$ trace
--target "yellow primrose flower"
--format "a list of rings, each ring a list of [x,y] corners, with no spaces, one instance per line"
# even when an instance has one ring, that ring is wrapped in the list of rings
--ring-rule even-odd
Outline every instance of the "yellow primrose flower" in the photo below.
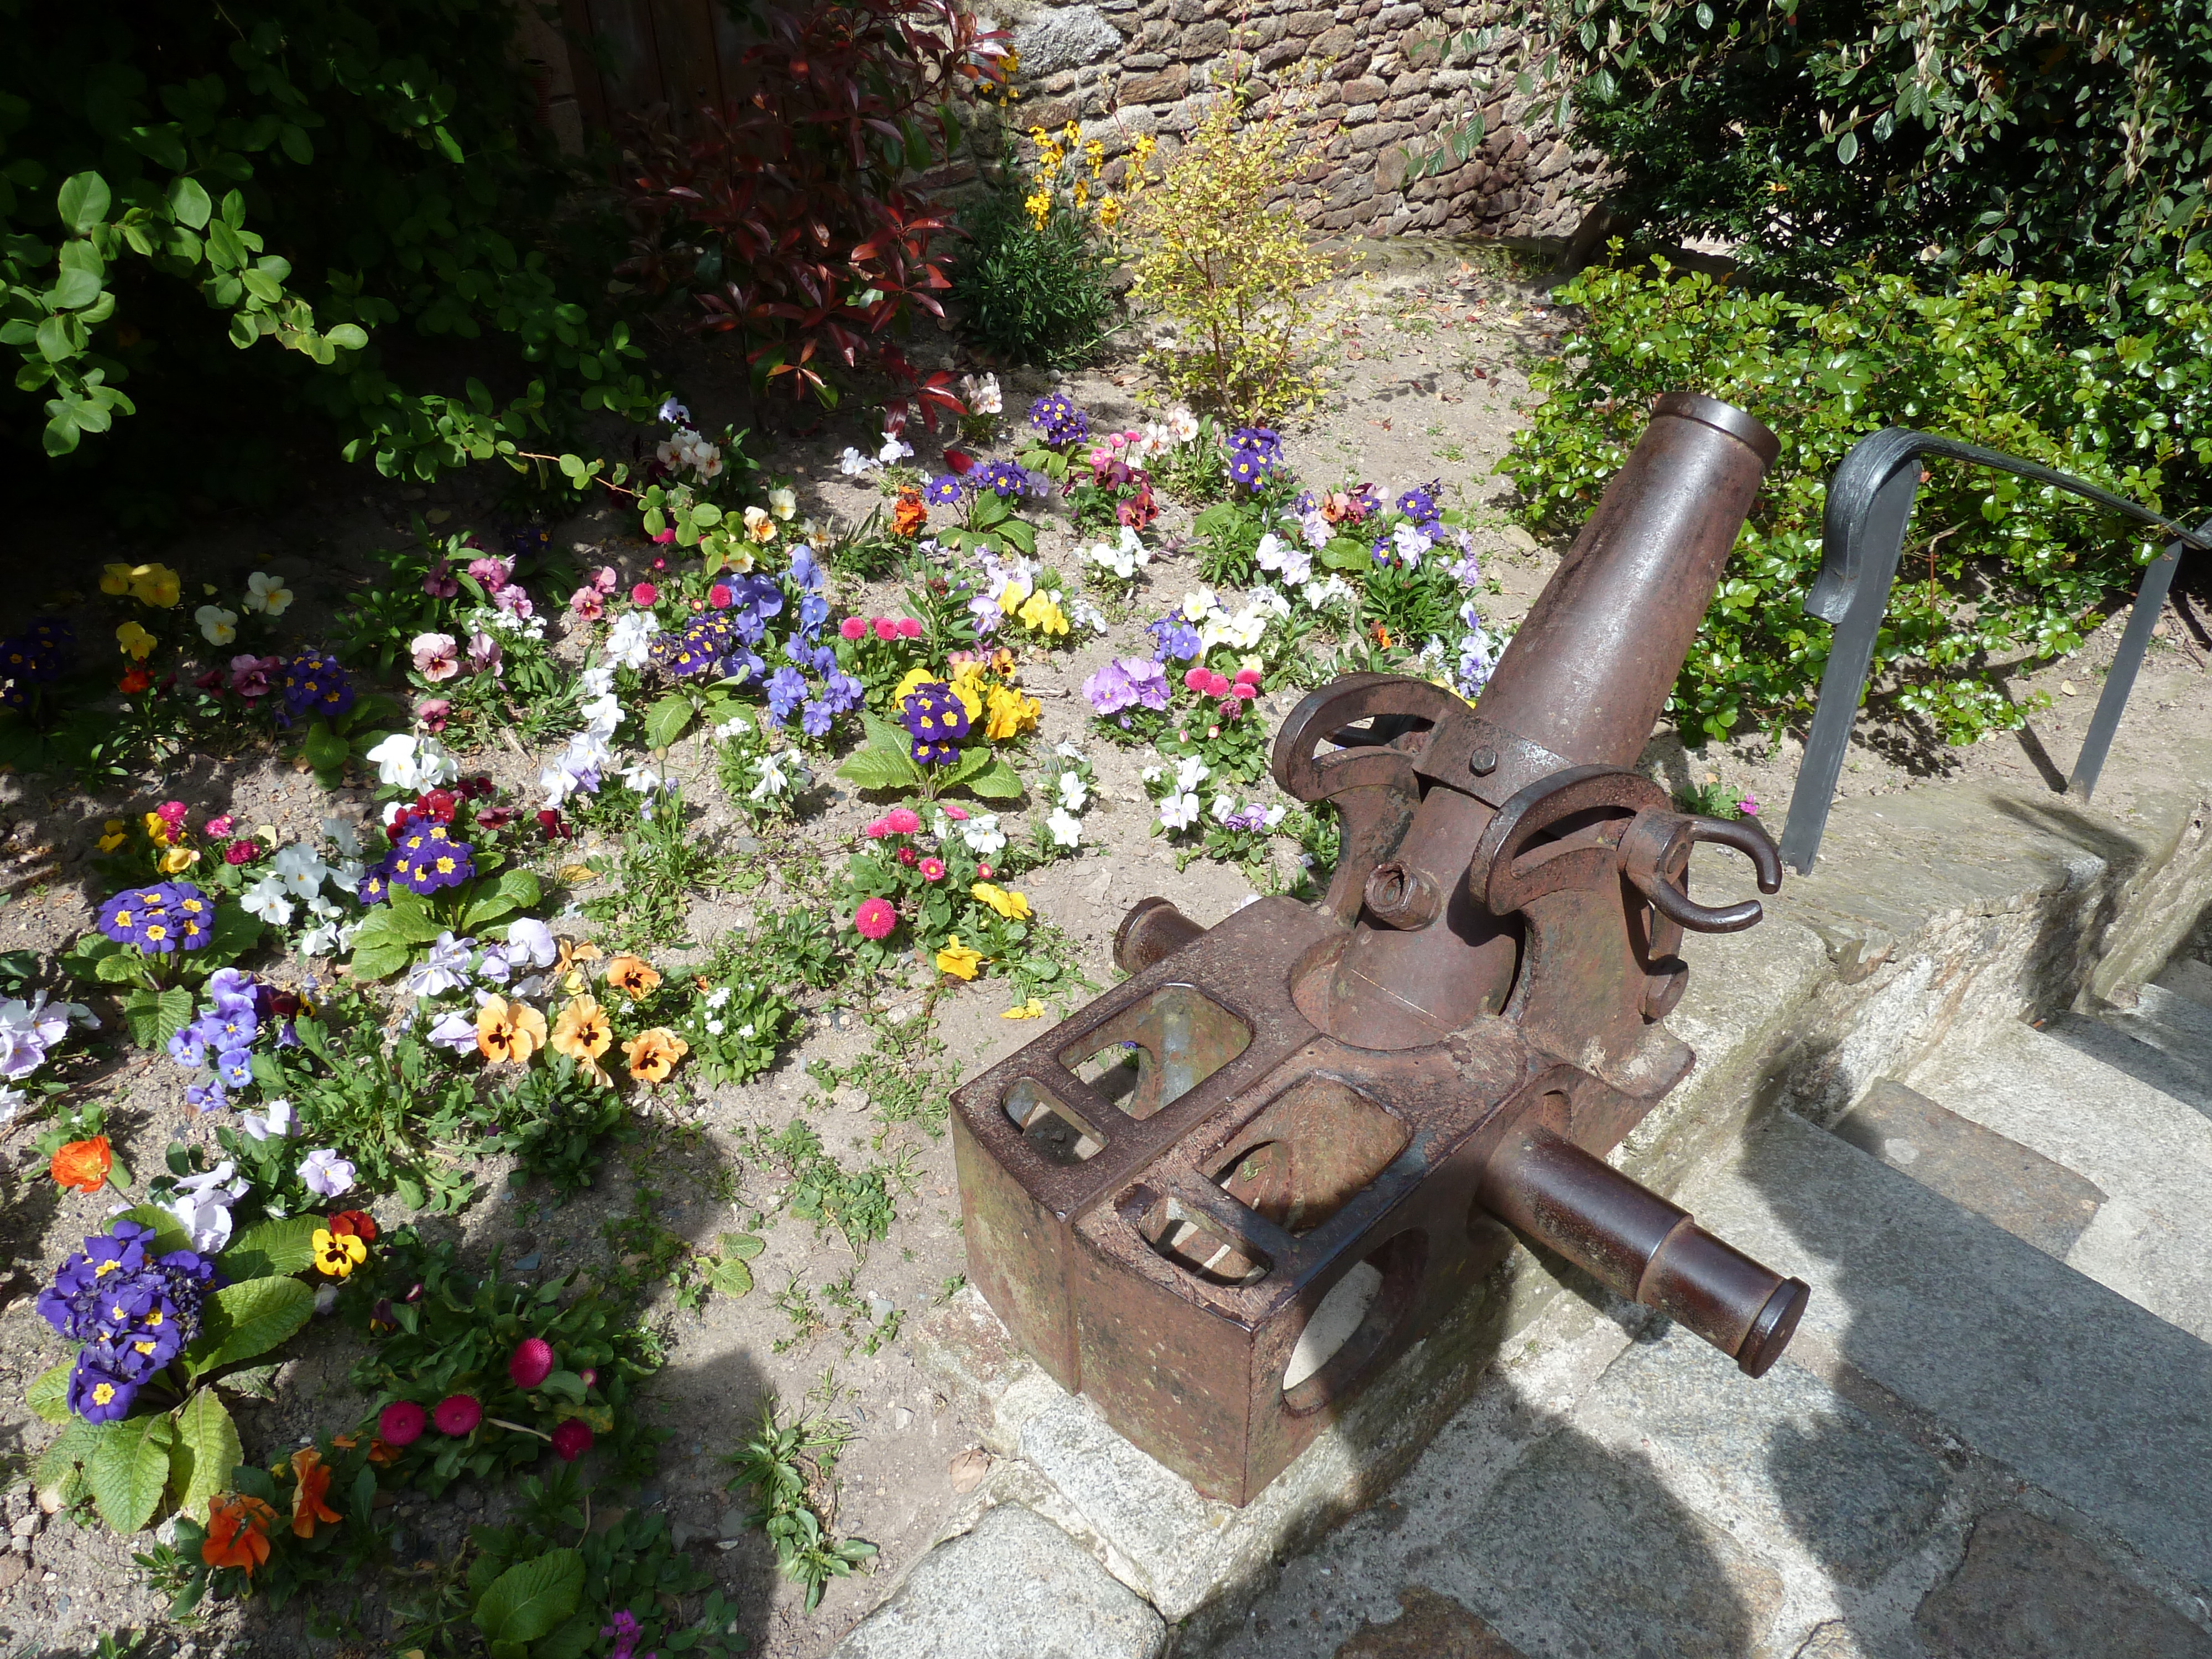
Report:
[[[126,622],[117,628],[115,634],[120,649],[135,659],[143,661],[152,653],[157,643],[153,635],[136,622]]]
[[[1068,620],[1060,607],[1041,591],[1032,595],[1020,608],[1018,617],[1024,625],[1049,635],[1066,635],[1069,631]]]
[[[125,826],[122,820],[107,820],[104,827],[105,832],[97,843],[98,850],[103,853],[112,852],[123,844],[126,839]]]
[[[1044,1006],[1037,998],[1031,997],[1023,1004],[1002,1012],[1001,1018],[1005,1019],[1031,1019],[1042,1017],[1045,1012]]]
[[[985,736],[992,741],[1002,741],[1036,728],[1041,714],[1041,702],[1006,686],[992,686],[988,692]]]
[[[955,934],[949,938],[946,945],[936,953],[935,964],[940,970],[963,981],[971,981],[975,979],[983,959],[980,952],[962,945]]]
[[[172,875],[179,873],[190,868],[200,860],[201,855],[198,850],[181,847],[173,847],[164,853],[159,861],[159,867],[162,873]]]
[[[796,514],[796,493],[789,488],[772,489],[768,495],[769,510],[779,520],[788,520]]]
[[[143,816],[143,823],[148,836],[157,846],[167,847],[171,843],[172,835],[170,826],[157,812],[149,811]]]
[[[1024,896],[1018,890],[1005,890],[988,882],[977,882],[971,886],[971,896],[1006,919],[1021,921],[1030,920],[1034,915]]]
[[[744,509],[744,519],[746,532],[755,542],[763,544],[775,538],[777,533],[776,526],[767,512],[759,507],[749,507]]]

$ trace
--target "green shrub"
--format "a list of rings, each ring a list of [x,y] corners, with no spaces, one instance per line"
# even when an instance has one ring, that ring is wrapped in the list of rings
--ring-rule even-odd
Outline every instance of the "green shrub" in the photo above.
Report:
[[[952,297],[961,308],[964,330],[975,343],[1001,359],[1060,367],[1078,366],[1094,355],[1116,306],[1107,281],[1115,262],[1111,250],[1097,237],[1093,219],[1060,195],[1041,217],[1029,205],[1036,194],[1012,177],[960,215],[959,224],[969,238],[951,267]]]
[[[94,449],[134,484],[170,480],[209,495],[270,494],[302,415],[330,422],[352,459],[371,459],[383,473],[427,478],[470,460],[547,447],[538,435],[592,410],[647,415],[659,395],[638,373],[641,354],[603,302],[617,241],[592,246],[591,222],[555,216],[573,176],[532,117],[532,88],[510,54],[518,13],[511,0],[233,0],[222,7],[69,8],[0,0],[0,22],[12,45],[0,74],[0,338],[21,362],[0,410],[0,437],[57,457]],[[412,335],[436,344],[403,366],[386,353]]]
[[[1686,737],[1723,736],[1748,722],[1778,731],[1810,709],[1829,647],[1829,628],[1802,614],[1802,599],[1819,565],[1826,481],[1856,439],[1893,424],[1982,444],[2071,472],[2169,514],[2197,519],[2212,508],[2212,257],[2191,255],[2181,277],[2142,279],[2127,295],[2127,313],[2152,322],[2129,332],[2097,290],[1986,273],[1965,278],[1957,295],[1925,292],[1908,277],[1839,272],[1840,298],[1826,306],[1730,290],[1704,276],[1593,268],[1559,295],[1588,308],[1588,320],[1531,379],[1541,404],[1500,467],[1520,487],[1531,529],[1560,533],[1577,527],[1644,428],[1653,395],[1695,389],[1743,406],[1778,433],[1783,446],[1677,685],[1674,709]],[[1955,744],[2021,723],[2005,677],[2076,648],[2108,604],[2134,586],[2158,542],[2069,495],[2004,475],[1938,461],[1921,493],[1875,657],[1876,695]]]

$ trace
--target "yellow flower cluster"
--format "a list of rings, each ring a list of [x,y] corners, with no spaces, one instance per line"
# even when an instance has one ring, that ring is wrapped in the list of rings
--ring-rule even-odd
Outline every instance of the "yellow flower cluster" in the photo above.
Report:
[[[118,597],[127,594],[154,609],[168,609],[177,605],[182,595],[180,574],[163,564],[153,563],[133,566],[115,562],[105,564],[100,584],[102,593]]]
[[[946,684],[963,705],[972,732],[978,731],[991,742],[1002,742],[1036,729],[1042,713],[1041,702],[1015,689],[1016,674],[1010,653],[1000,651],[988,659],[973,658],[957,661],[945,675],[926,668],[911,669],[893,691],[890,704],[896,710],[917,686],[926,684]]]
[[[1121,216],[1125,201],[1103,187],[1105,148],[1101,139],[1083,140],[1079,125],[1071,120],[1056,135],[1038,125],[1029,133],[1037,149],[1032,190],[1023,203],[1036,231],[1042,232],[1050,216],[1065,172],[1068,195],[1077,214],[1089,212],[1099,227],[1110,228]],[[1133,149],[1140,162],[1152,155],[1157,142],[1147,134],[1135,139]],[[1145,181],[1140,164],[1129,169],[1127,191],[1140,190]]]

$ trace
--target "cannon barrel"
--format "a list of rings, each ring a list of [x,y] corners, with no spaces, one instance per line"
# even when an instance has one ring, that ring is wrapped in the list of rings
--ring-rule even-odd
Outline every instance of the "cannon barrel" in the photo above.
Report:
[[[1662,1310],[1732,1358],[1750,1377],[1760,1376],[1785,1348],[1810,1297],[1805,1281],[1778,1274],[1697,1226],[1689,1213],[1638,1184],[1589,1152],[1539,1126],[1516,1127],[1490,1158],[1478,1187],[1477,1200],[1499,1220],[1577,1264],[1620,1295]]]
[[[1733,406],[1697,393],[1670,393],[1656,400],[1650,422],[1501,658],[1475,711],[1500,738],[1534,745],[1527,763],[1537,773],[1588,764],[1629,767],[1638,759],[1665,703],[1779,441],[1759,421]],[[1420,927],[1366,909],[1329,972],[1320,1024],[1340,1041],[1390,1050],[1427,1044],[1505,1004],[1519,959],[1516,933],[1466,892],[1467,871],[1502,799],[1484,799],[1480,778],[1465,774],[1427,787],[1395,856],[1397,887],[1449,896]]]

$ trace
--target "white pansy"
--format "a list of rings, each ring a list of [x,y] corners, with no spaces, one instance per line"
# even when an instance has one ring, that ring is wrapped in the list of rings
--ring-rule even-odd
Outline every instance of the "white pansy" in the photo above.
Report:
[[[510,924],[504,952],[512,963],[538,968],[550,967],[557,960],[558,941],[544,921],[524,917]]]
[[[1178,444],[1190,442],[1197,437],[1199,431],[1199,420],[1187,406],[1178,405],[1168,411],[1164,423],[1170,434]]]
[[[652,638],[661,629],[658,617],[651,611],[640,610],[628,612],[618,617],[610,630],[605,649],[608,659],[615,665],[642,670],[649,660]]]
[[[416,793],[458,779],[459,762],[433,737],[394,732],[367,752],[366,758],[377,766],[380,783]]]
[[[319,827],[323,836],[331,842],[342,857],[354,857],[361,852],[357,832],[349,822],[335,817],[321,818]]]
[[[284,585],[282,579],[257,570],[248,577],[248,592],[243,602],[246,610],[274,617],[281,616],[293,602],[295,596]]]
[[[876,454],[876,460],[880,465],[889,465],[913,456],[915,452],[912,447],[902,441],[896,434],[887,430],[883,434],[881,444]]]
[[[1060,804],[1068,811],[1080,812],[1088,800],[1088,790],[1081,776],[1074,771],[1065,771],[1059,775],[1057,787]]]
[[[612,693],[607,693],[584,703],[579,711],[584,720],[584,730],[592,736],[603,739],[611,738],[617,732],[624,714],[619,698]]]
[[[1200,797],[1194,793],[1174,793],[1161,800],[1158,813],[1159,823],[1171,830],[1178,830],[1188,828],[1197,818],[1201,810]]]
[[[1340,574],[1332,573],[1326,580],[1319,582],[1308,582],[1302,587],[1302,596],[1310,608],[1318,611],[1332,604],[1350,600],[1353,595],[1353,590]]]
[[[1067,605],[1066,613],[1072,624],[1094,633],[1103,635],[1108,631],[1109,625],[1104,615],[1087,598],[1077,598]]]
[[[268,924],[280,927],[289,925],[293,913],[293,905],[286,896],[284,884],[280,878],[273,874],[265,875],[240,895],[240,905],[250,915]]]
[[[1222,612],[1224,607],[1212,588],[1202,586],[1185,595],[1179,607],[1180,613],[1188,623],[1198,623]]]
[[[1211,769],[1195,755],[1183,757],[1178,764],[1176,775],[1176,790],[1187,793],[1194,790],[1211,775]]]
[[[250,1137],[258,1142],[264,1141],[273,1137],[280,1139],[300,1133],[300,1126],[296,1114],[287,1099],[279,1097],[267,1101],[264,1113],[240,1112],[241,1125]]]
[[[959,383],[963,399],[972,416],[995,416],[1001,412],[1003,406],[1001,388],[995,374],[964,375]]]
[[[1055,808],[1047,819],[1047,827],[1055,844],[1061,847],[1073,848],[1079,844],[1081,830],[1080,822],[1064,808]]]
[[[457,938],[451,930],[445,930],[429,947],[423,960],[409,973],[404,985],[408,993],[419,998],[433,997],[467,986],[473,939]]]
[[[1000,830],[998,815],[987,813],[975,815],[959,826],[962,840],[970,850],[983,855],[995,854],[1006,846],[1006,837]]]
[[[319,892],[325,879],[333,872],[312,847],[304,842],[291,842],[278,850],[271,864],[271,869],[289,893],[303,899]]]
[[[879,467],[883,464],[873,457],[866,455],[854,447],[848,447],[842,453],[839,463],[841,472],[847,477],[861,476]]]
[[[586,699],[598,699],[614,692],[614,668],[609,665],[594,665],[581,671],[577,678],[580,695]]]

